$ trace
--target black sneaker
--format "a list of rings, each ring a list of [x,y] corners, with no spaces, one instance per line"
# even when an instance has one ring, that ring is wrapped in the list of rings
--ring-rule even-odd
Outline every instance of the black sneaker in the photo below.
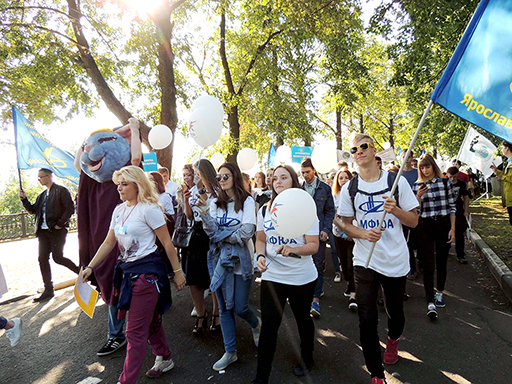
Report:
[[[298,364],[297,365],[293,370],[294,375],[300,377],[308,375],[312,371],[313,365],[313,363],[309,364],[304,364],[306,363],[302,362]]]
[[[468,262],[465,257],[460,257],[460,258],[458,257],[457,259],[460,264],[468,264]]]
[[[116,351],[126,345],[127,341],[126,337],[125,339],[117,338],[109,338],[105,344],[97,353],[98,356],[103,356],[108,355],[115,352]]]

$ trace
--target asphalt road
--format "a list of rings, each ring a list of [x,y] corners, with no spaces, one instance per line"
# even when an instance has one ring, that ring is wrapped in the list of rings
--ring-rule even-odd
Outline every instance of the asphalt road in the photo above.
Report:
[[[440,318],[435,324],[426,317],[426,306],[421,279],[408,283],[409,300],[405,303],[406,325],[400,344],[400,360],[395,366],[387,366],[388,383],[512,383],[512,307],[493,279],[479,255],[467,244],[469,265],[460,265],[451,257],[448,264],[448,276],[445,299],[447,307],[439,310]],[[107,357],[96,357],[96,352],[106,340],[107,320],[107,307],[100,302],[93,319],[89,319],[77,306],[72,295],[72,288],[57,291],[57,296],[45,304],[34,304],[31,297],[12,303],[0,306],[0,315],[7,317],[22,316],[24,323],[23,339],[18,346],[11,349],[6,338],[0,332],[0,384],[116,383],[123,366],[125,349]],[[343,295],[345,283],[336,284],[332,282],[333,272],[329,257],[321,308],[322,316],[316,320],[315,369],[311,375],[301,380],[293,376],[292,369],[297,362],[298,348],[298,336],[291,312],[287,310],[281,327],[271,379],[271,383],[370,383],[370,376],[365,370],[363,357],[360,349],[357,315],[347,309],[347,300]],[[245,323],[239,322],[237,330],[237,345],[239,360],[220,374],[210,368],[223,353],[222,336],[207,333],[198,338],[191,336],[194,320],[190,315],[193,304],[186,288],[180,292],[173,292],[174,305],[164,316],[163,322],[173,354],[175,368],[158,379],[147,379],[143,373],[152,366],[154,358],[148,348],[139,383],[249,383],[255,376],[257,350],[252,341],[251,329]],[[382,342],[386,340],[386,313],[381,307],[379,328]],[[250,301],[255,309],[259,309],[259,284],[254,282]],[[16,255],[6,256],[0,244],[0,262],[4,267],[17,259]],[[37,263],[18,273],[39,277]],[[26,288],[34,294],[41,281],[34,277]],[[207,309],[211,310],[211,296],[207,300]]]

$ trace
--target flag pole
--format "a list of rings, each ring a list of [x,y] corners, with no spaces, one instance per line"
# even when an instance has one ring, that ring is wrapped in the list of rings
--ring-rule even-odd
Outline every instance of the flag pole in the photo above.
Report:
[[[412,151],[412,149],[419,135],[421,129],[424,124],[433,104],[433,100],[430,100],[425,110],[419,123],[415,133],[410,143],[407,151],[405,155],[404,159],[408,159]],[[392,197],[397,189],[400,177],[402,175],[405,164],[404,160],[401,165],[390,192],[389,193],[389,197]],[[371,248],[364,268],[368,268],[377,242],[372,242]],[[382,232],[384,229],[384,220],[388,212],[384,211],[380,220],[381,225],[380,228]]]
[[[23,191],[21,176],[18,159],[19,159],[18,154],[17,135],[17,127],[15,115],[15,106],[11,106],[12,108],[12,114],[14,129],[16,157],[16,161],[18,174],[19,180],[20,190]]]

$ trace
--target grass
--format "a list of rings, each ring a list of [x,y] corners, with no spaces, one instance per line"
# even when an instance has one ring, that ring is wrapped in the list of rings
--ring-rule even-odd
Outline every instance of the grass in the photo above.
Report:
[[[472,227],[493,250],[506,264],[512,270],[512,249],[511,245],[512,233],[512,227],[510,224],[507,210],[502,206],[501,197],[494,197],[490,199],[481,199],[470,204],[470,210],[473,220]]]

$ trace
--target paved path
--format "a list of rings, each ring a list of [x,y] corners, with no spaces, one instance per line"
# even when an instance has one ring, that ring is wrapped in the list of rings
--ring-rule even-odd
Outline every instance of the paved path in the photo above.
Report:
[[[409,282],[407,290],[411,297],[406,303],[406,326],[400,345],[400,360],[396,365],[387,367],[388,383],[458,383],[511,383],[512,371],[512,306],[498,286],[478,252],[468,244],[470,265],[459,265],[452,256],[448,262],[447,307],[439,310],[440,320],[433,324],[426,316],[426,305],[421,281]],[[99,305],[92,321],[78,309],[72,296],[72,289],[57,291],[57,296],[46,304],[33,304],[31,298],[0,306],[0,314],[10,317],[22,316],[25,326],[22,342],[13,350],[0,332],[0,384],[65,384],[81,382],[115,384],[122,369],[125,352],[121,351],[103,358],[97,357],[95,353],[105,340],[107,312],[105,305]],[[295,324],[288,308],[281,326],[271,383],[369,383],[370,379],[364,367],[364,361],[360,350],[357,315],[346,308],[347,300],[343,295],[345,284],[334,284],[332,268],[328,263],[325,293],[321,303],[322,317],[316,319],[315,372],[301,381],[290,372],[296,361],[298,339]],[[191,334],[194,321],[190,316],[192,306],[189,291],[181,292],[173,292],[174,304],[164,317],[163,321],[176,365],[174,369],[158,379],[148,380],[142,374],[152,366],[153,358],[148,351],[139,383],[249,383],[255,375],[257,352],[248,326],[239,322],[237,340],[239,361],[228,368],[224,374],[215,373],[210,367],[223,353],[221,336],[207,334],[195,339]],[[33,293],[40,285],[40,278],[35,256],[36,242],[29,240],[10,244],[9,256],[4,253],[5,244],[0,245],[0,261],[5,270],[19,272],[22,276],[8,276],[8,281],[16,288],[16,281],[28,280],[23,289]],[[253,307],[259,309],[259,284],[254,282],[250,300]],[[385,341],[386,331],[385,311],[380,309],[380,339]],[[32,260],[27,266],[20,265],[21,259]],[[207,298],[207,309],[211,308],[211,299]],[[74,253],[69,249],[68,257]]]

